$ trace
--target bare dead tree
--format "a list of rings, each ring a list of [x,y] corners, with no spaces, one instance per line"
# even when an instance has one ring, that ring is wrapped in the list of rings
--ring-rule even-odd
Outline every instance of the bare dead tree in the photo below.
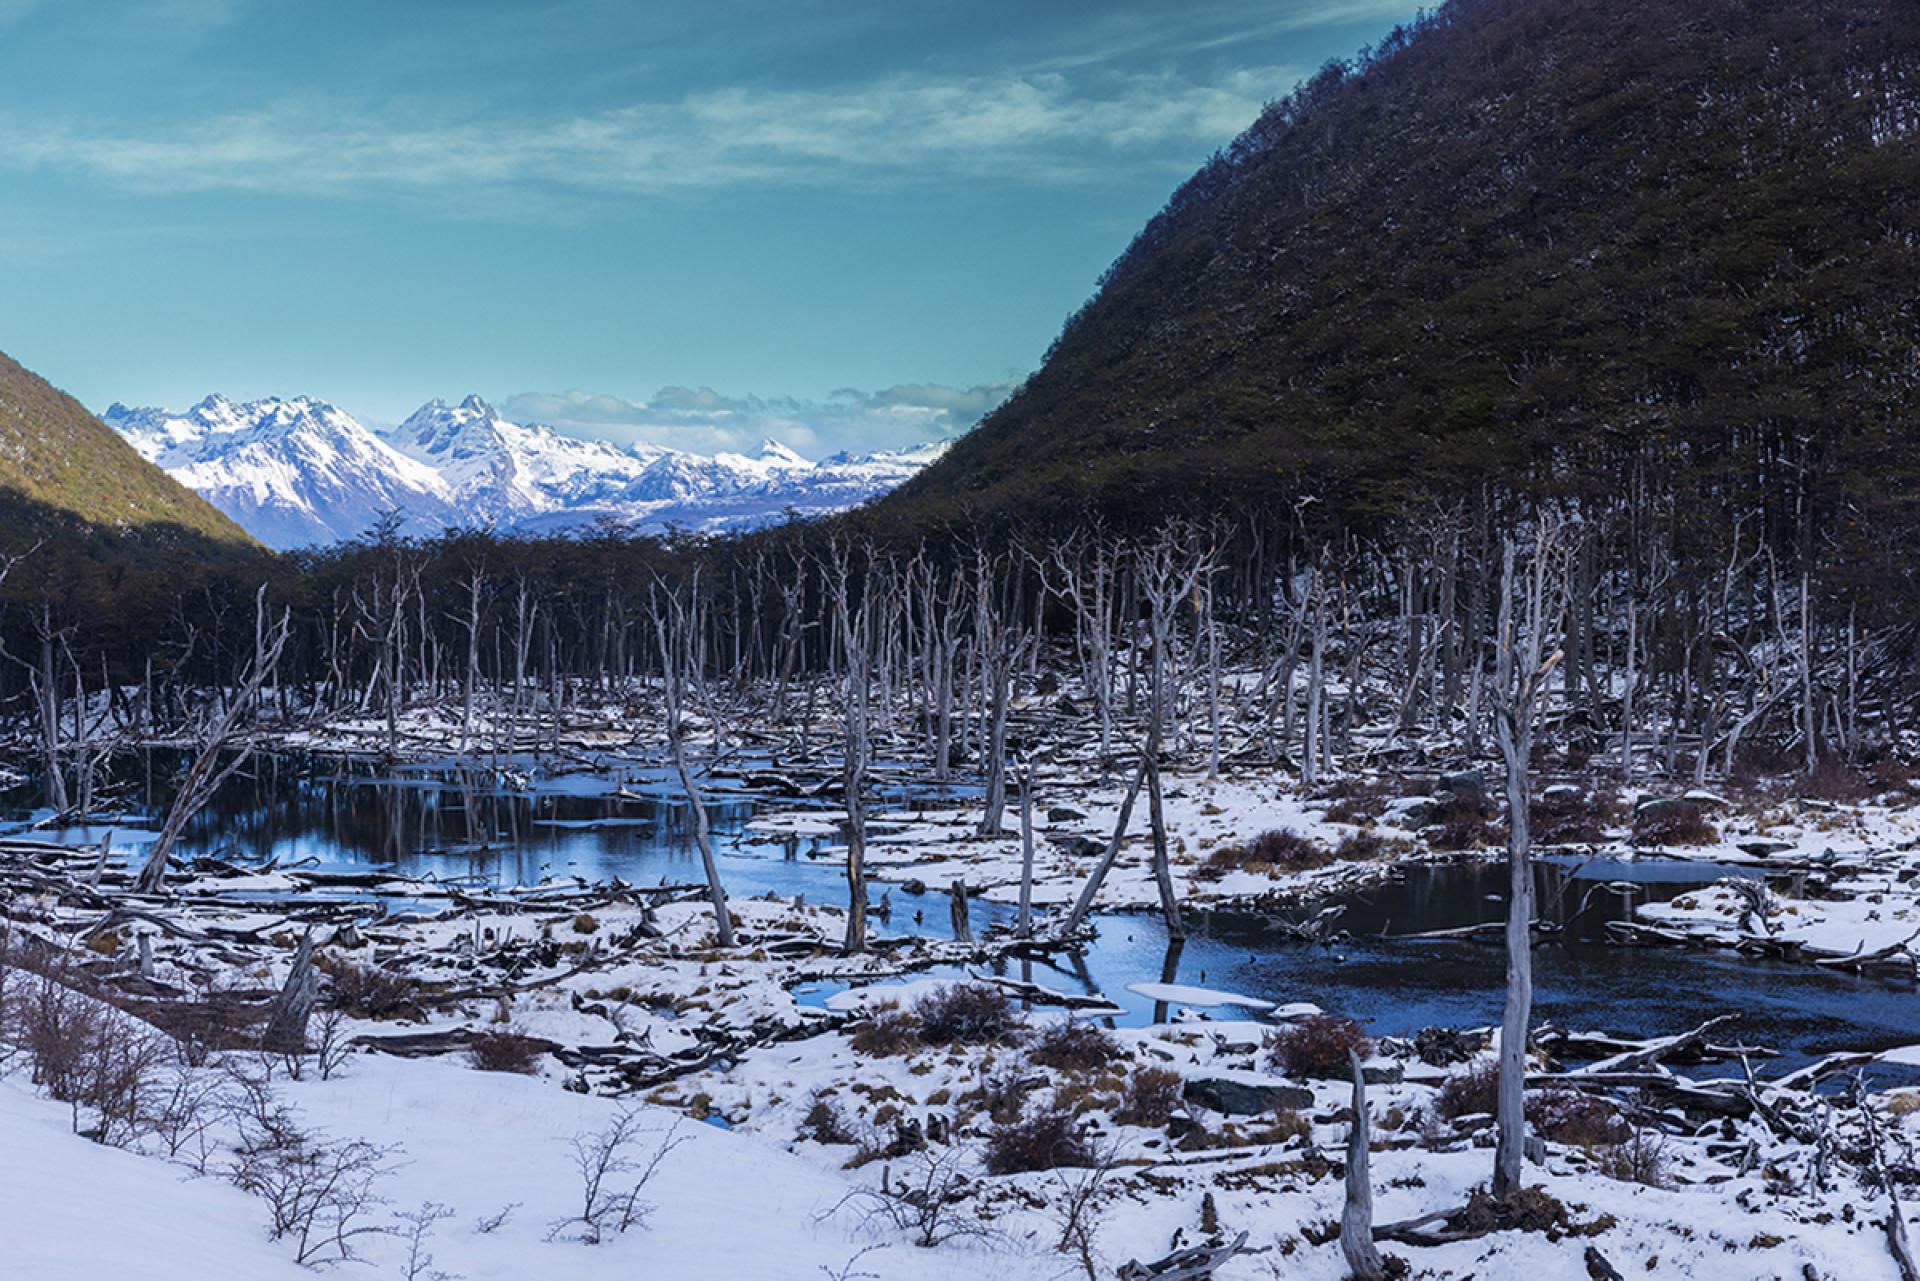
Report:
[[[135,883],[140,893],[157,894],[164,889],[168,857],[189,823],[252,756],[254,746],[239,735],[256,708],[257,695],[274,674],[290,631],[291,613],[285,610],[261,632],[259,646],[242,674],[237,687],[200,729],[195,756]],[[265,585],[256,594],[256,611],[264,615],[268,610]],[[222,765],[221,756],[230,752],[229,758]]]
[[[695,837],[715,917],[716,939],[721,948],[732,948],[735,942],[726,895],[713,852],[708,813],[688,763],[682,714],[686,664],[691,661],[687,621],[684,607],[677,593],[666,591],[664,610],[655,601],[654,622],[661,661],[665,720],[671,756],[693,816]]]
[[[1537,699],[1561,652],[1546,653],[1546,632],[1561,611],[1547,600],[1558,530],[1545,524],[1538,528],[1526,583],[1516,583],[1516,548],[1510,538],[1505,546],[1496,639],[1496,665],[1492,693],[1496,734],[1505,767],[1508,814],[1508,853],[1507,988],[1500,1046],[1494,1196],[1504,1199],[1520,1190],[1526,1143],[1524,1088],[1532,996],[1531,937],[1534,903],[1529,826],[1530,767]],[[1516,603],[1517,591],[1526,597]]]
[[[1032,898],[1035,852],[1033,817],[1033,768],[1030,760],[1023,760],[1020,781],[1022,860],[1022,869],[1018,910],[1017,933],[1020,938],[1030,937],[1032,932]]]
[[[836,619],[845,656],[843,782],[848,814],[846,876],[848,891],[848,915],[843,950],[856,954],[866,950],[868,898],[865,858],[866,838],[865,777],[869,755],[869,724],[872,681],[870,646],[873,607],[871,590],[862,593],[857,607],[850,601],[853,591],[847,547],[836,540],[831,550],[830,567],[834,583]]]

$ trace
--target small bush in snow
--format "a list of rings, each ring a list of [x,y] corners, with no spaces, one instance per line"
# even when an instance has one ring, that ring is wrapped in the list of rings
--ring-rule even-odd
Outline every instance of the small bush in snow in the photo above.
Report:
[[[1345,862],[1375,861],[1401,852],[1409,848],[1409,843],[1401,839],[1384,836],[1375,830],[1367,829],[1347,834],[1333,851],[1334,860]]]
[[[1637,1128],[1623,1141],[1597,1151],[1597,1164],[1600,1172],[1611,1178],[1657,1188],[1673,1186],[1668,1172],[1669,1160],[1664,1139],[1656,1132]]]
[[[982,984],[951,984],[921,997],[913,1008],[919,1039],[928,1044],[987,1044],[1008,1041],[1016,1036],[1019,1026],[1018,1014],[1005,994],[997,988]]]
[[[1359,1023],[1349,1018],[1324,1013],[1311,1016],[1280,1031],[1271,1044],[1270,1054],[1272,1065],[1294,1077],[1323,1078],[1345,1077],[1349,1072],[1348,1052],[1354,1051],[1364,1058],[1372,1052],[1372,1044]]]
[[[473,1066],[482,1071],[503,1072],[530,1075],[535,1072],[539,1059],[544,1052],[541,1042],[535,1038],[509,1031],[484,1033],[474,1038],[468,1045],[468,1056]]]
[[[1446,1079],[1435,1101],[1435,1111],[1442,1118],[1451,1120],[1470,1115],[1495,1113],[1497,1103],[1498,1065],[1490,1061],[1475,1065]]]
[[[963,1101],[979,1106],[996,1122],[1006,1123],[1018,1119],[1028,1094],[1036,1087],[1045,1083],[1044,1075],[1028,1077],[1017,1070],[1009,1070],[984,1076],[978,1088],[963,1097]]]
[[[802,1136],[823,1144],[854,1144],[859,1140],[837,1102],[825,1094],[816,1093],[802,1122]]]
[[[1088,1072],[1102,1068],[1121,1054],[1120,1046],[1108,1032],[1093,1024],[1070,1021],[1050,1025],[1041,1032],[1028,1056],[1033,1063],[1067,1072]]]
[[[1543,1138],[1554,1142],[1588,1148],[1624,1143],[1632,1137],[1633,1131],[1613,1106],[1603,1099],[1571,1090],[1556,1090],[1530,1094],[1527,1100],[1526,1112],[1529,1123]]]
[[[1607,829],[1620,820],[1619,806],[1612,797],[1575,792],[1556,792],[1552,795],[1534,798],[1529,807],[1529,828],[1533,840],[1542,845],[1597,844],[1607,839]]]
[[[338,1141],[302,1129],[292,1113],[274,1103],[262,1084],[238,1113],[239,1137],[227,1176],[236,1186],[263,1199],[269,1207],[269,1235],[292,1242],[297,1263],[314,1267],[355,1260],[359,1240],[389,1231],[371,1217],[386,1201],[376,1192],[376,1184],[391,1171],[390,1159],[399,1151],[362,1140]]]
[[[999,1175],[1069,1166],[1082,1167],[1094,1164],[1094,1152],[1078,1119],[1070,1112],[1053,1106],[1035,1110],[1017,1119],[994,1127],[988,1134],[984,1165],[990,1174]]]
[[[363,965],[350,960],[316,957],[316,964],[331,980],[331,1005],[356,1017],[377,1020],[419,1018],[419,988],[411,980],[376,965]]]
[[[589,1246],[643,1225],[653,1206],[640,1196],[672,1149],[684,1140],[672,1129],[643,1157],[634,1153],[645,1133],[639,1109],[624,1109],[601,1132],[577,1134],[570,1142],[575,1167],[580,1179],[579,1211],[548,1226],[547,1240],[569,1237]]]
[[[1164,1068],[1146,1066],[1138,1068],[1129,1076],[1113,1118],[1122,1124],[1158,1128],[1166,1125],[1182,1102],[1182,1077],[1176,1072]]]
[[[1295,832],[1288,830],[1273,830],[1262,834],[1243,844],[1216,848],[1193,874],[1202,879],[1219,879],[1233,871],[1244,871],[1272,876],[1326,866],[1333,858],[1332,851]]]
[[[1636,846],[1696,846],[1712,844],[1719,840],[1719,833],[1694,803],[1682,801],[1670,804],[1663,804],[1643,810],[1635,819],[1631,843]]]
[[[850,1033],[850,1045],[856,1052],[875,1057],[889,1057],[912,1052],[920,1046],[917,1019],[893,1005],[889,1004],[876,1007],[867,1019],[856,1025]]]
[[[911,1235],[916,1245],[930,1249],[956,1237],[983,1236],[989,1232],[985,1224],[964,1210],[971,1184],[960,1168],[959,1155],[950,1148],[935,1152],[922,1150],[907,1155],[897,1176],[891,1165],[883,1170],[879,1187],[858,1189],[843,1200],[838,1208],[853,1206],[862,1210],[865,1218],[879,1220]]]

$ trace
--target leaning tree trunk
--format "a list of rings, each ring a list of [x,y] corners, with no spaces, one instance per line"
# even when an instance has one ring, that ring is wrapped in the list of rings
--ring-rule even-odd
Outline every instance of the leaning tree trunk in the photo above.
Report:
[[[1134,806],[1148,773],[1148,759],[1144,754],[1135,776],[1122,802],[1113,834],[1101,859],[1089,877],[1076,901],[1066,922],[1066,932],[1071,933],[1080,927],[1089,911],[1107,874],[1116,860],[1127,830]]]

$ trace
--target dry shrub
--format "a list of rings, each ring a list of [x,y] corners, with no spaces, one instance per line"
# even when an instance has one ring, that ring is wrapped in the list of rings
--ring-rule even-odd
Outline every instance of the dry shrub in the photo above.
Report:
[[[479,1034],[468,1044],[468,1057],[475,1068],[485,1071],[533,1075],[544,1049],[544,1043],[535,1038],[511,1031],[498,1031]]]
[[[1348,1055],[1350,1050],[1365,1058],[1372,1052],[1373,1046],[1360,1024],[1349,1018],[1324,1013],[1311,1016],[1277,1032],[1270,1046],[1270,1060],[1275,1067],[1294,1077],[1329,1078],[1345,1076],[1350,1070]]]
[[[1322,867],[1333,861],[1333,852],[1292,831],[1277,829],[1262,834],[1243,844],[1216,848],[1193,874],[1201,879],[1217,880],[1234,871],[1245,871],[1272,876]]]
[[[1450,1228],[1479,1234],[1507,1230],[1553,1234],[1582,1234],[1582,1226],[1573,1222],[1565,1205],[1538,1185],[1517,1189],[1503,1200],[1494,1198],[1485,1188],[1476,1188],[1470,1193],[1467,1205],[1447,1223]]]
[[[1542,845],[1597,844],[1606,840],[1608,827],[1620,820],[1618,802],[1611,796],[1561,792],[1533,800],[1529,808],[1529,824],[1533,839]]]
[[[1102,1028],[1086,1022],[1071,1021],[1050,1025],[1041,1032],[1028,1056],[1033,1063],[1067,1072],[1091,1072],[1102,1068],[1120,1055],[1122,1049],[1112,1036]]]
[[[1064,1167],[1084,1167],[1094,1163],[1095,1155],[1081,1125],[1072,1113],[1058,1108],[1039,1108],[1023,1117],[995,1126],[987,1136],[985,1163],[988,1173],[999,1175]]]
[[[1868,801],[1893,793],[1910,793],[1914,787],[1913,771],[1892,759],[1885,758],[1869,766],[1856,766],[1836,757],[1828,757],[1819,761],[1812,770],[1802,774],[1796,782],[1795,792],[1805,798],[1840,803],[1854,803]]]
[[[1254,1137],[1257,1142],[1274,1145],[1296,1140],[1312,1140],[1312,1123],[1294,1109],[1280,1108],[1274,1111],[1272,1121],[1255,1132]]]
[[[1392,792],[1391,785],[1385,780],[1361,780],[1348,778],[1339,780],[1317,794],[1317,798],[1330,801],[1323,815],[1326,821],[1363,826],[1379,818],[1384,812]]]
[[[1176,1072],[1163,1068],[1147,1066],[1138,1068],[1129,1076],[1113,1118],[1123,1124],[1157,1128],[1164,1127],[1182,1103],[1182,1077]]]
[[[412,981],[378,965],[364,965],[348,959],[323,956],[316,958],[315,965],[330,978],[331,1005],[354,1016],[374,1020],[421,1018],[419,986]]]
[[[1443,850],[1462,850],[1497,844],[1505,838],[1502,827],[1494,822],[1495,807],[1483,789],[1463,787],[1443,794],[1432,821],[1423,833],[1432,848]]]
[[[1734,767],[1730,777],[1733,784],[1749,789],[1763,779],[1792,775],[1800,767],[1800,758],[1774,742],[1758,737],[1743,737],[1735,750]]]
[[[155,1029],[47,975],[37,975],[12,1002],[12,1030],[28,1060],[31,1081],[53,1099],[70,1104],[75,1128],[106,1144],[121,1145],[132,1141],[145,1127],[151,1111],[163,1089],[163,1072],[174,1056],[170,1042]]]
[[[1450,1120],[1469,1115],[1492,1114],[1496,1111],[1499,1072],[1497,1063],[1485,1062],[1449,1076],[1443,1084],[1435,1101],[1435,1109],[1439,1116]]]
[[[1719,839],[1719,832],[1706,818],[1698,806],[1690,802],[1681,801],[1669,804],[1664,803],[1641,811],[1635,819],[1631,841],[1634,846],[1698,846],[1716,843]]]
[[[1668,1171],[1669,1159],[1664,1139],[1656,1132],[1636,1128],[1622,1141],[1597,1151],[1597,1167],[1603,1175],[1620,1181],[1636,1183],[1655,1188],[1666,1188],[1672,1186]]]
[[[1019,1028],[1018,1014],[1004,992],[987,984],[969,983],[949,985],[920,997],[913,1009],[919,1039],[928,1044],[993,1044],[1015,1039]]]
[[[869,1017],[853,1027],[849,1038],[851,1047],[857,1052],[873,1057],[888,1057],[912,1052],[921,1046],[914,1017],[891,1003],[876,1005]]]
[[[1044,1083],[1044,1078],[1028,1078],[1016,1070],[988,1074],[983,1077],[979,1086],[962,1097],[962,1101],[984,1110],[992,1120],[1005,1124],[1017,1119],[1022,1111],[1027,1095],[1038,1085]]]
[[[236,1186],[266,1201],[269,1210],[271,1238],[292,1242],[296,1263],[315,1268],[357,1260],[356,1247],[363,1238],[385,1235],[389,1229],[372,1217],[386,1203],[375,1187],[392,1169],[391,1160],[400,1150],[360,1140],[336,1140],[302,1129],[294,1116],[261,1091],[238,1117],[240,1131],[227,1177]]]
[[[1526,1095],[1525,1112],[1530,1127],[1544,1139],[1569,1145],[1592,1148],[1620,1143],[1632,1133],[1613,1106],[1601,1099],[1574,1091],[1533,1091]],[[1435,1112],[1451,1121],[1467,1115],[1492,1115],[1497,1109],[1499,1071],[1497,1063],[1487,1062],[1448,1077],[1435,1101]]]
[[[1526,1102],[1526,1113],[1530,1126],[1545,1139],[1574,1146],[1593,1148],[1624,1142],[1631,1137],[1632,1131],[1613,1106],[1602,1099],[1575,1091],[1546,1091],[1529,1095]]]
[[[849,1145],[856,1143],[858,1139],[837,1101],[824,1093],[816,1093],[802,1121],[802,1134],[822,1144]]]
[[[1377,860],[1404,852],[1409,848],[1409,843],[1401,839],[1381,835],[1376,829],[1366,829],[1346,835],[1332,853],[1336,861],[1356,862]]]

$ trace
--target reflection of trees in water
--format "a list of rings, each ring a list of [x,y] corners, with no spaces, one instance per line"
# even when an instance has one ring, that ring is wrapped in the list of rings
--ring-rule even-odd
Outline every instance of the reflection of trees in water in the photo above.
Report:
[[[183,852],[258,861],[277,854],[284,860],[312,857],[324,862],[369,863],[446,874],[532,872],[563,848],[598,861],[691,848],[691,811],[677,798],[665,795],[633,798],[503,791],[492,771],[452,768],[395,772],[374,762],[292,755],[262,756],[229,782],[191,823],[181,843]],[[131,755],[116,762],[115,777],[128,790],[127,805],[149,815],[166,812],[182,762],[181,753],[155,750]],[[736,833],[752,810],[745,802],[712,805],[716,831]],[[580,826],[607,820],[619,821],[603,828]]]

